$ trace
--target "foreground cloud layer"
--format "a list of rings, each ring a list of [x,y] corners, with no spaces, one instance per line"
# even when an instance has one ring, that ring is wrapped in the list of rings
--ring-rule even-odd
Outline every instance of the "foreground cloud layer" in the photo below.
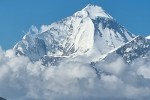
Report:
[[[86,64],[86,58],[82,58],[82,62],[79,57],[78,60],[71,59],[67,59],[62,62],[59,66],[50,66],[46,67],[42,65],[40,61],[33,63],[27,58],[23,56],[16,57],[13,50],[2,51],[4,50],[0,49],[0,96],[1,96],[9,100],[150,100],[150,68],[149,64],[140,59],[134,62],[130,66],[124,63],[122,59],[119,58],[112,62],[106,62],[102,65],[97,67],[100,71],[100,75],[96,74],[95,69],[91,67],[87,62]]]

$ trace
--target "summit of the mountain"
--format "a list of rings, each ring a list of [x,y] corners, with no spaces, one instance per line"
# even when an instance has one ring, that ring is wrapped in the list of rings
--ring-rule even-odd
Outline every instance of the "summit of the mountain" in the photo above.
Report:
[[[90,17],[90,18],[94,19],[98,17],[103,17],[113,19],[113,17],[111,17],[107,12],[106,13],[104,9],[103,11],[103,8],[96,5],[89,4],[83,9],[82,10],[82,11],[86,11]]]
[[[96,5],[89,4],[79,12],[83,12],[81,13],[86,12],[83,14],[87,14],[91,19],[94,19],[98,17],[103,17],[113,19],[112,17],[103,10],[103,8]]]

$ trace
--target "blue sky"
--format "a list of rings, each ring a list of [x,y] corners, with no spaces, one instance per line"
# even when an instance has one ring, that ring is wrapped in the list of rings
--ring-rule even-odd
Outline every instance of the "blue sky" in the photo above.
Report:
[[[147,36],[150,32],[150,24],[149,26],[150,20],[150,0],[0,0],[0,45],[1,45],[3,49],[7,49],[12,48],[23,36],[25,31],[26,33],[32,24],[33,25],[37,26],[38,28],[43,24],[50,24],[61,19],[71,15],[77,11],[82,9],[83,8],[88,4],[95,4],[100,6],[112,16],[121,24],[127,28],[128,30],[137,35],[139,34],[145,36]]]

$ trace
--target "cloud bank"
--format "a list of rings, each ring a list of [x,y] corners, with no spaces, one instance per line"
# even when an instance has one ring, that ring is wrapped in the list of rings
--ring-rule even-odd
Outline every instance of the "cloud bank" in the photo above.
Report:
[[[70,59],[65,59],[60,65],[56,66],[50,66],[46,67],[42,65],[40,61],[33,63],[26,57],[22,56],[18,57],[16,56],[13,50],[4,51],[0,48],[0,96],[1,96],[9,100],[149,100],[150,96],[150,68],[149,63],[144,62],[144,60],[139,59],[131,64],[130,66],[124,63],[124,62],[120,57],[112,62],[102,64],[97,66],[99,70],[100,74],[99,78],[94,68],[89,65],[91,64],[86,63],[86,58],[78,58],[78,60]]]

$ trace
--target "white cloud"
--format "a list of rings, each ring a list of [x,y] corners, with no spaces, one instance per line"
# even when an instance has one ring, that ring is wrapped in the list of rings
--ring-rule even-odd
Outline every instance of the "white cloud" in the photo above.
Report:
[[[119,58],[115,58],[115,60],[111,62],[108,63],[107,61],[102,67],[101,65],[102,69],[106,70],[106,71],[116,75],[122,74],[126,66],[126,65],[123,60],[122,58],[118,57]]]
[[[131,65],[133,66],[128,66],[124,63],[122,59],[118,58],[112,62],[106,63],[102,66],[101,64],[100,68],[104,71],[98,79],[97,75],[94,69],[87,64],[87,62],[81,62],[84,61],[88,61],[86,57],[82,60],[76,60],[72,59],[66,60],[56,67],[52,66],[45,67],[41,65],[41,62],[37,62],[33,63],[27,58],[22,56],[17,58],[13,50],[7,50],[6,52],[0,49],[0,91],[0,96],[1,96],[9,100],[67,100],[100,100],[122,100],[126,99],[135,100],[140,99],[138,100],[143,100],[150,97],[150,87],[149,82],[150,82],[149,78],[150,78],[149,72],[150,70],[148,64],[140,63]]]
[[[141,75],[145,78],[150,79],[150,66],[149,68],[144,66],[143,66],[139,68],[137,72],[139,76],[140,75]]]

